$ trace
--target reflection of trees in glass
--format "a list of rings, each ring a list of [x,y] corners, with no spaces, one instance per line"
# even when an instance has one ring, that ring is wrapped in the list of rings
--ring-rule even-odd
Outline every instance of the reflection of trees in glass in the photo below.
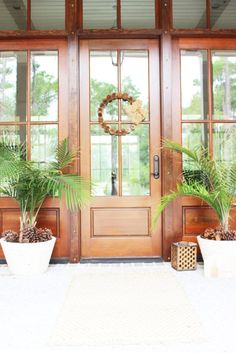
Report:
[[[213,86],[214,112],[215,118],[235,118],[236,108],[236,62],[231,61],[226,57],[221,57],[214,61],[213,66]]]
[[[36,63],[34,59],[32,59],[32,68],[31,91],[31,116],[48,116],[51,103],[57,99],[58,91],[58,80],[54,76],[49,74],[45,71],[41,70],[40,65]],[[50,121],[50,116],[49,119]]]
[[[91,126],[91,147],[92,179],[95,185],[94,191],[96,195],[112,195],[112,175],[113,171],[117,176],[118,152],[118,140],[117,136],[111,136],[103,131],[103,130],[100,126],[96,124]],[[112,125],[113,129],[117,129],[117,125]],[[118,187],[118,182],[116,178],[116,187]]]
[[[196,148],[198,146],[203,146],[207,148],[209,143],[208,138],[208,124],[190,123],[186,123],[182,125],[182,140],[183,146],[188,147],[186,148],[192,149]],[[186,170],[191,170],[196,167],[187,156],[183,156],[183,169]]]
[[[4,57],[0,57],[0,120],[3,121],[8,121],[13,117],[15,116],[15,94],[12,95],[11,90],[15,88],[15,84],[11,82],[11,76],[13,72],[13,68],[8,65],[9,61],[9,58]]]
[[[236,117],[236,62],[231,61],[226,57],[222,57],[217,59],[213,63],[213,91],[214,111],[214,115],[216,119],[225,117],[225,119],[229,118]],[[193,95],[189,106],[182,109],[183,115],[201,115],[202,103],[204,98],[201,93],[201,84],[199,80],[195,79],[192,85],[197,88],[197,92]]]
[[[235,58],[223,57],[215,56],[213,63],[213,91],[214,113],[214,119],[229,119],[236,118],[236,62]],[[226,129],[226,125],[215,125],[214,132],[214,139],[213,143],[214,151],[214,155],[217,160],[232,161],[236,154],[235,133],[235,129],[229,125]],[[207,147],[208,143],[208,125],[187,124],[183,124],[183,129],[182,133],[183,137],[183,144],[191,149],[195,146],[201,144]],[[201,105],[204,98],[201,96],[200,83],[198,80],[194,80],[192,85],[200,88],[192,97],[190,105],[187,107],[183,108],[183,114],[189,116],[201,113]],[[183,166],[185,170],[191,170],[192,166],[186,158],[183,162]]]
[[[143,195],[148,194],[149,190],[149,129],[149,125],[140,124],[135,130],[134,132],[130,134],[122,145],[123,151],[123,168],[122,172],[123,178],[123,187],[125,195]],[[133,142],[132,137],[137,137]],[[129,137],[131,138],[129,142]]]
[[[32,138],[31,139],[32,143],[31,150],[31,158],[35,161],[39,161],[40,163],[49,162],[53,161],[55,157],[55,149],[58,143],[58,130],[57,125],[46,125],[48,126],[42,125],[34,125],[36,126],[32,126],[31,134]]]
[[[214,159],[218,161],[222,161],[226,163],[231,163],[235,160],[236,156],[236,125],[234,124],[228,123],[230,124],[215,124],[214,126],[213,133],[214,155]]]
[[[193,80],[193,87],[195,87],[197,88],[197,92],[193,95],[189,106],[187,107],[182,108],[182,114],[190,117],[185,117],[188,119],[190,118],[191,120],[191,116],[196,115],[200,116],[197,118],[201,119],[202,113],[202,99],[200,92],[200,82],[198,79],[194,79],[196,80]]]
[[[97,117],[97,111],[100,104],[105,97],[110,94],[114,92],[117,92],[117,87],[113,84],[108,83],[106,82],[102,82],[95,79],[91,79],[90,84],[90,91],[91,113],[91,118],[94,119]],[[127,93],[132,96],[136,99],[139,97],[140,91],[134,86],[130,77],[126,77],[122,82],[122,91]],[[117,116],[118,109],[118,105],[117,101],[113,101],[107,105],[106,109],[106,113],[111,117],[110,120],[114,119],[115,116]]]
[[[127,141],[122,144],[123,154],[122,161],[123,165],[122,169],[123,179],[123,189],[126,195],[138,195],[147,194],[149,189],[149,134],[148,125],[140,125],[129,136],[133,136],[137,137],[137,140],[133,146],[130,146],[134,143]],[[112,172],[115,172],[118,178],[117,162],[118,146],[116,137],[113,138],[109,147],[112,150],[107,159],[101,159],[100,153],[105,152],[104,148],[100,150],[97,147],[93,146],[93,155],[92,160],[95,166],[92,166],[93,175],[93,179],[97,179],[97,183],[102,186],[105,183],[104,195],[111,195]],[[102,101],[107,95],[117,91],[117,87],[112,84],[91,79],[90,85],[91,105],[91,118],[96,120],[98,107]],[[138,100],[141,91],[133,84],[130,77],[125,77],[122,81],[122,92],[126,92]],[[110,116],[110,120],[114,119],[118,114],[118,101],[114,101],[107,105],[106,112]],[[94,127],[92,127],[92,136],[101,135],[101,130]],[[103,160],[102,169],[99,174],[97,170],[98,166],[97,162],[101,160]],[[129,160],[127,154],[130,154],[131,161],[129,166]],[[106,171],[106,175],[102,177],[102,172]],[[117,130],[117,125],[113,127]]]

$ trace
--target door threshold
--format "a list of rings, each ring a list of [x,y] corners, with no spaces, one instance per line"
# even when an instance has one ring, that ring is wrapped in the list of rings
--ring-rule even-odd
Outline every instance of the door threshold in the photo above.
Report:
[[[124,263],[160,263],[164,262],[162,257],[121,257],[101,258],[85,258],[85,257],[80,259],[80,263],[85,264],[91,263],[92,264],[105,264]]]

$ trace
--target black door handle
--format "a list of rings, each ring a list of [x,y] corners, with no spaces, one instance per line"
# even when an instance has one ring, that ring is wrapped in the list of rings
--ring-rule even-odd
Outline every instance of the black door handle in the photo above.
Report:
[[[155,179],[159,179],[160,175],[159,170],[159,157],[158,155],[154,155],[153,160],[153,175]]]

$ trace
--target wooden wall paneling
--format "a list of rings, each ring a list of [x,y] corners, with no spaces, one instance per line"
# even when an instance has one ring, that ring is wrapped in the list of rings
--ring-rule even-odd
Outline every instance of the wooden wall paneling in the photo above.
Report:
[[[38,218],[37,226],[39,227],[51,229],[53,234],[57,237],[57,242],[53,254],[54,257],[61,257],[60,242],[60,208],[45,208],[43,207],[40,211]],[[19,210],[16,203],[16,207],[4,208],[0,208],[0,233],[7,230],[12,230],[18,232],[20,224],[19,216],[20,216]],[[0,249],[0,258],[4,258],[2,251]],[[14,202],[12,205],[13,206]]]
[[[68,106],[69,128],[69,142],[71,150],[78,150],[79,146],[79,124],[78,120],[79,112],[79,72],[78,68],[79,62],[79,55],[78,38],[75,34],[68,37],[68,78],[69,86],[68,95],[69,108]],[[79,213],[75,211],[76,212],[70,212],[70,262],[78,262],[80,257],[80,232]],[[79,173],[79,166],[77,160],[70,169],[70,173]]]
[[[202,207],[194,206],[183,206],[183,218],[184,222],[183,233],[184,238],[190,237],[196,240],[196,236],[200,234],[207,228],[214,228],[219,226],[219,221],[217,216],[213,209],[207,206],[200,206]],[[232,229],[236,229],[236,210],[232,210],[230,216],[231,216],[230,221],[230,226]]]

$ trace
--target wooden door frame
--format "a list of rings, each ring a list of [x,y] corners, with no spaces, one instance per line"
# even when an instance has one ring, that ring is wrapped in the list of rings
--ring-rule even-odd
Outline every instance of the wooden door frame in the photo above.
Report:
[[[89,63],[89,48],[100,50],[108,50],[116,48],[117,49],[144,49],[156,51],[157,55],[153,54],[149,59],[151,64],[150,69],[157,71],[157,78],[159,75],[159,70],[158,45],[157,41],[152,39],[148,40],[123,40],[112,39],[108,40],[102,40],[102,46],[101,44],[101,40],[80,40],[80,59],[82,63]],[[89,65],[81,67],[80,72],[80,102],[87,102],[87,104],[83,104],[83,107],[80,107],[80,114],[81,118],[80,123],[81,134],[88,134],[87,118],[82,120],[82,117],[89,117],[89,105],[87,101],[89,89]],[[155,87],[155,99],[150,99],[151,110],[153,117],[160,117],[160,86],[158,80],[150,75],[150,87]],[[87,166],[83,176],[90,178],[90,161],[88,155],[86,158],[82,151],[90,151],[90,141],[88,140],[80,143],[81,149],[81,158],[80,162],[83,166]],[[150,144],[150,151],[151,173],[153,168],[151,157],[158,152],[154,152],[160,149],[160,141]],[[160,137],[160,131],[161,125],[158,119],[152,119],[152,127]],[[109,209],[109,197],[105,197],[104,202]],[[156,192],[160,197],[161,191],[159,192],[153,187],[152,197]],[[162,233],[160,230],[161,240],[161,255],[162,253]],[[151,179],[153,186],[155,181]],[[129,203],[128,198],[125,204]],[[124,200],[121,203],[122,206],[124,204]],[[130,206],[132,203],[130,199]]]

